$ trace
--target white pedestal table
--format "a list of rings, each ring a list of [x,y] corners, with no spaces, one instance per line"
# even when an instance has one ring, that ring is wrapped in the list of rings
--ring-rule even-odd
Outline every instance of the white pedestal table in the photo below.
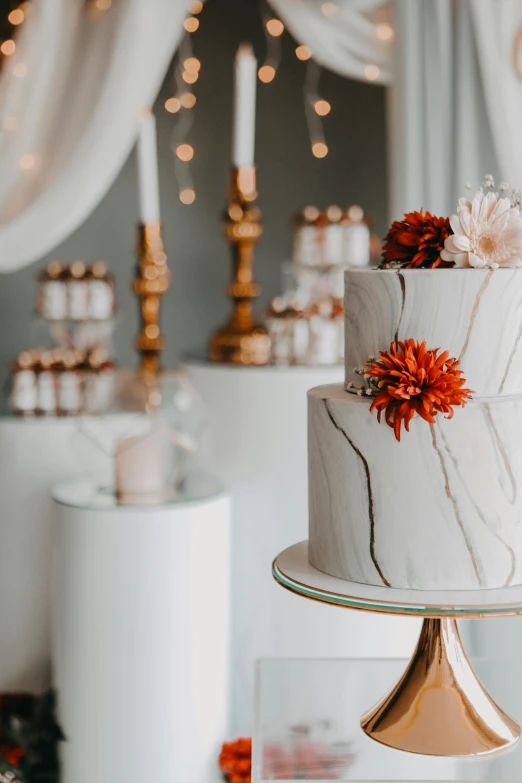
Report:
[[[217,482],[200,475],[189,480],[175,502],[154,507],[117,506],[112,495],[96,492],[84,482],[60,485],[54,491],[58,523],[54,570],[53,609],[53,660],[60,721],[67,739],[62,748],[64,783],[175,781],[190,783],[217,783],[220,779],[217,767],[218,752],[228,733],[229,663],[229,543],[230,499]]]

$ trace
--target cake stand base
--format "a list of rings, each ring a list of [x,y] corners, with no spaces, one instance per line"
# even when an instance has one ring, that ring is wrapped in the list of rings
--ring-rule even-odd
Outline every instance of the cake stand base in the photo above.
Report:
[[[496,589],[475,591],[419,591],[361,584],[329,576],[315,569],[308,561],[308,542],[301,542],[282,552],[273,563],[273,577],[285,588],[306,598],[352,609],[424,617],[423,624],[418,644],[406,672],[388,695],[361,720],[362,729],[371,738],[392,748],[418,754],[437,756],[479,756],[509,749],[518,741],[521,731],[517,723],[502,711],[478,680],[465,654],[456,624],[456,617],[476,618],[522,614],[522,585]]]
[[[477,678],[465,654],[455,618],[425,618],[418,644],[408,668],[396,686],[378,705],[362,718],[361,725],[367,735],[382,744],[408,752],[441,756],[465,756],[486,754],[507,748],[519,741],[520,727],[496,705]]]

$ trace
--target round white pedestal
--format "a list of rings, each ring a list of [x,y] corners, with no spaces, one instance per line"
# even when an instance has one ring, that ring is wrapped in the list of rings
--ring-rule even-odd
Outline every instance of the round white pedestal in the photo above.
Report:
[[[71,442],[77,427],[76,419],[39,418],[27,419],[5,416],[0,418],[0,596],[0,624],[2,639],[0,658],[0,691],[17,690],[39,691],[49,685],[49,591],[53,506],[48,492],[55,482],[81,475],[81,470],[71,446]]]
[[[418,638],[420,623],[415,619],[373,616],[360,612],[348,612],[302,600],[278,588],[271,576],[272,561],[281,550],[308,537],[307,444],[307,390],[313,386],[342,381],[343,367],[287,367],[241,368],[190,361],[187,365],[189,376],[211,410],[211,438],[208,455],[212,469],[220,475],[231,489],[234,500],[233,548],[232,725],[235,734],[251,731],[253,682],[255,659],[267,657],[410,657]]]
[[[230,499],[214,482],[203,490],[188,493],[199,498],[153,508],[118,507],[92,501],[85,485],[58,487],[54,492],[58,521],[53,598],[53,657],[60,721],[68,741],[63,746],[63,783],[91,783],[97,781],[210,783],[220,781],[216,761],[222,742],[227,736],[229,673],[229,542]]]

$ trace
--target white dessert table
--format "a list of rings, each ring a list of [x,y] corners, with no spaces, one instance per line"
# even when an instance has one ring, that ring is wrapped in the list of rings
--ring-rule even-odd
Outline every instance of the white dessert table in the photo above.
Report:
[[[274,779],[297,780],[304,779],[318,783],[334,780],[351,781],[485,781],[491,783],[520,783],[522,779],[522,743],[517,744],[513,750],[497,755],[469,758],[445,758],[406,753],[376,743],[360,729],[360,715],[396,683],[408,663],[400,659],[347,660],[317,659],[274,659],[259,661],[257,675],[252,783],[268,783]],[[522,658],[506,659],[473,659],[473,668],[489,691],[518,721],[522,721]]]
[[[210,783],[221,781],[216,762],[222,742],[228,737],[229,683],[230,557],[230,498],[217,481],[202,474],[191,475],[177,498],[165,505],[151,507],[117,506],[113,495],[95,490],[86,481],[58,485],[53,492],[57,520],[53,596],[53,670],[58,699],[59,719],[68,740],[62,746],[63,783],[90,783],[94,780],[142,783],[146,780]]]
[[[40,691],[48,687],[50,682],[50,634],[49,630],[50,604],[51,553],[54,516],[54,510],[49,491],[56,482],[82,476],[82,467],[78,462],[71,443],[78,427],[76,418],[37,417],[25,418],[0,415],[0,541],[0,627],[2,631],[2,642],[0,658],[0,691]]]
[[[233,607],[232,656],[234,675],[232,687],[232,735],[250,734],[252,726],[255,660],[267,657],[325,657],[408,656],[415,646],[420,625],[417,619],[344,612],[299,599],[278,589],[269,573],[275,553],[308,535],[308,513],[307,390],[314,386],[343,381],[343,366],[306,367],[302,366],[234,367],[194,359],[186,362],[188,374],[211,412],[209,439],[204,452],[210,469],[222,478],[233,494]]]

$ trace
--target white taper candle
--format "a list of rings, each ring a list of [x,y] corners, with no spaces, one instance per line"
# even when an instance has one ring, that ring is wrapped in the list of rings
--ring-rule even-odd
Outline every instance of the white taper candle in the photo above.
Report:
[[[140,208],[140,219],[142,224],[149,224],[159,222],[160,216],[158,170],[156,123],[153,113],[148,111],[141,120],[140,133],[137,146],[138,175]]]
[[[251,45],[241,45],[238,50],[235,62],[234,124],[233,129],[232,164],[237,167],[254,165],[255,127],[256,86],[257,72],[257,63]]]

